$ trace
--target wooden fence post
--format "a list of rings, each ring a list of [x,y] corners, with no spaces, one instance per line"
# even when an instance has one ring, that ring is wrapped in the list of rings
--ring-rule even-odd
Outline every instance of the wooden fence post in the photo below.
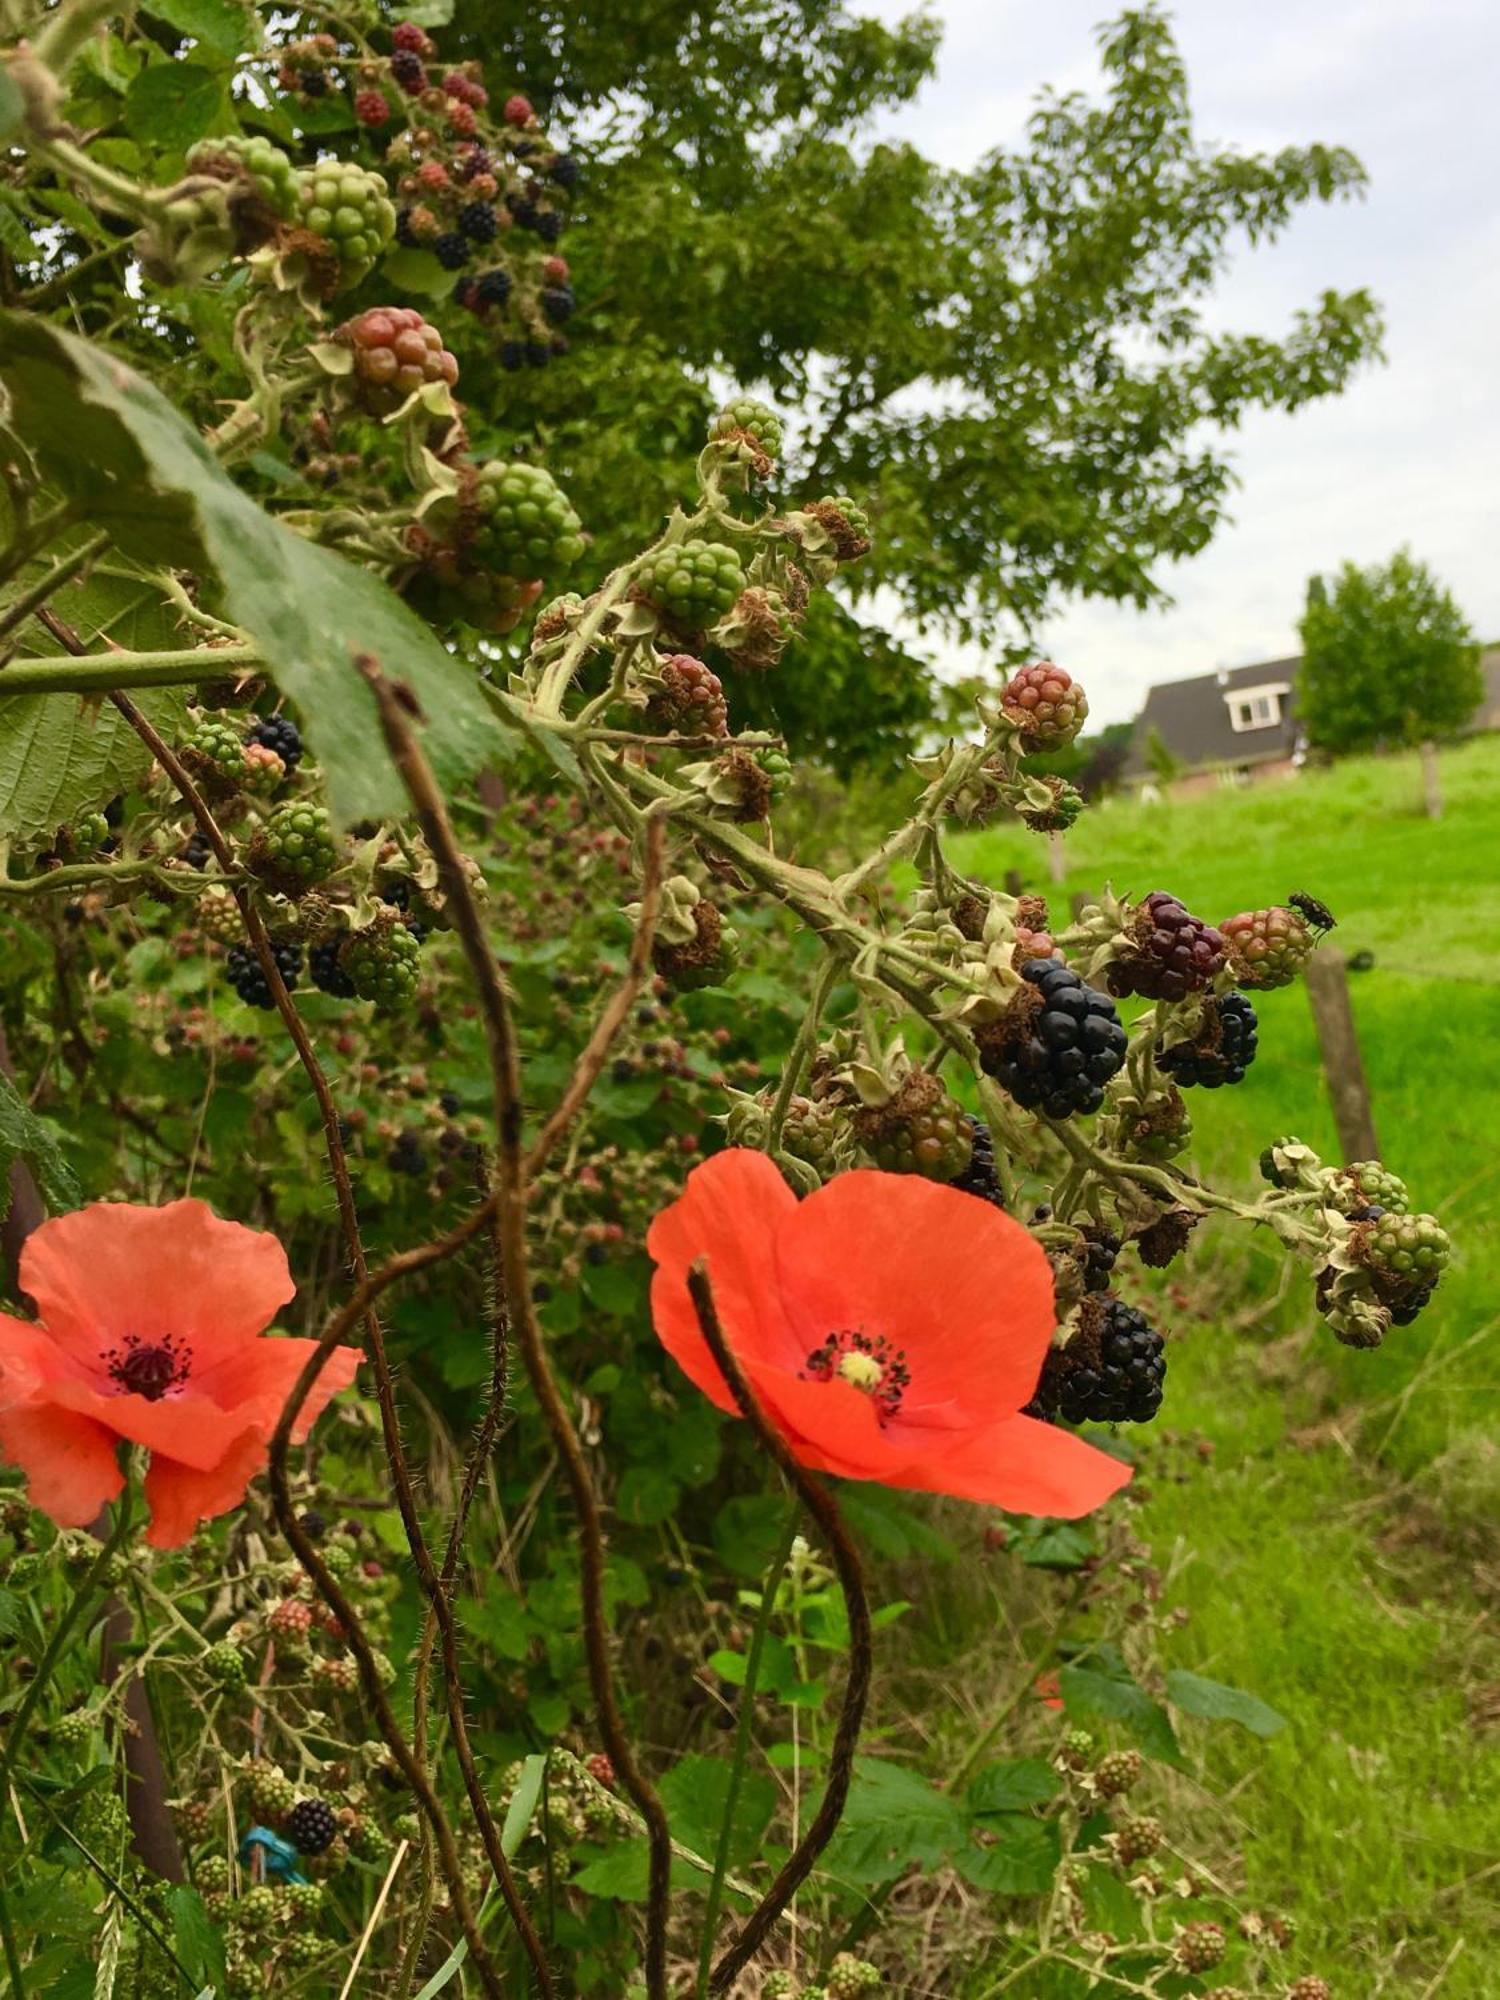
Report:
[[[1306,966],[1307,985],[1344,1163],[1381,1158],[1349,992],[1347,973],[1342,954],[1323,948],[1315,953]]]
[[[1423,783],[1425,813],[1427,817],[1434,819],[1442,817],[1443,805],[1439,763],[1436,745],[1431,740],[1421,743],[1419,751]]]
[[[1048,849],[1050,880],[1055,885],[1059,885],[1065,880],[1066,866],[1063,837],[1060,832],[1054,831],[1048,834]]]
[[[1013,867],[1005,870],[1004,883],[1006,893],[1013,897],[1019,897],[1025,893],[1022,872],[1018,869]]]

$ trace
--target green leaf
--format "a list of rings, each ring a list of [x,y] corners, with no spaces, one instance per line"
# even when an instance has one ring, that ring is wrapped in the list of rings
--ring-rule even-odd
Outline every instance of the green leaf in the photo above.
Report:
[[[923,1777],[887,1760],[859,1758],[844,1818],[822,1864],[825,1873],[850,1882],[873,1886],[894,1880],[911,1863],[928,1870],[939,1866],[951,1852],[966,1845],[969,1825],[956,1801],[933,1788]]]
[[[381,581],[276,523],[226,477],[200,438],[158,392],[116,357],[34,319],[7,312],[0,322],[15,427],[97,526],[109,529],[124,552],[144,562],[207,569],[219,580],[222,609],[256,644],[279,687],[299,705],[307,734],[326,776],[331,806],[341,823],[392,815],[406,807],[405,795],[387,756],[372,695],[355,668],[357,655],[368,652],[402,679],[420,712],[422,741],[440,784],[451,792],[503,750],[507,733],[481,697],[471,670],[445,650],[427,627]]]
[[[629,1468],[620,1481],[616,1499],[616,1510],[620,1517],[638,1526],[652,1526],[668,1518],[676,1508],[683,1489],[670,1473],[656,1466],[642,1465]]]
[[[760,1580],[782,1544],[787,1504],[774,1494],[735,1497],[721,1506],[713,1522],[712,1538],[717,1557],[733,1575]]]
[[[186,1885],[178,1885],[169,1890],[166,1897],[167,1908],[171,1918],[175,1948],[179,1958],[194,1977],[222,1988],[226,1982],[224,1945],[221,1934],[210,1918],[199,1891]]]
[[[547,1759],[544,1753],[528,1755],[522,1763],[521,1772],[507,1809],[501,1832],[501,1849],[508,1859],[516,1854],[536,1812],[543,1790]]]
[[[217,74],[193,63],[168,61],[144,69],[133,81],[125,97],[125,124],[133,136],[169,151],[183,151],[208,132],[217,119],[223,99],[223,81]]]
[[[645,1902],[649,1884],[649,1847],[644,1837],[619,1842],[590,1860],[571,1879],[570,1887],[592,1896],[630,1902]]]
[[[1259,1737],[1269,1738],[1285,1727],[1286,1719],[1262,1700],[1249,1693],[1181,1669],[1172,1669],[1166,1675],[1167,1700],[1186,1714],[1211,1721],[1232,1720]]]
[[[704,1859],[714,1858],[727,1802],[731,1766],[727,1759],[694,1754],[682,1758],[662,1778],[659,1788],[676,1840]],[[745,1770],[735,1805],[729,1849],[730,1866],[739,1866],[756,1856],[776,1808],[779,1788],[765,1773]]]
[[[381,276],[400,291],[440,300],[450,295],[455,288],[459,273],[445,269],[430,251],[412,247],[403,247],[392,251],[382,260]],[[406,10],[402,18],[412,19],[411,10]]]
[[[1040,1895],[1051,1887],[1060,1857],[1060,1836],[1056,1822],[1011,1813],[986,1824],[985,1832],[994,1838],[982,1845],[970,1843],[953,1856],[955,1868],[971,1885],[989,1893],[1008,1896]]]
[[[25,114],[25,103],[21,93],[7,69],[0,67],[0,140],[6,139],[23,125]]]
[[[52,1127],[33,1113],[18,1094],[10,1079],[0,1072],[0,1218],[8,1211],[10,1196],[9,1171],[18,1158],[31,1169],[47,1207],[54,1213],[76,1207],[83,1197],[75,1177],[63,1159]]]
[[[1181,1752],[1168,1712],[1132,1680],[1090,1668],[1067,1665],[1059,1670],[1060,1691],[1067,1710],[1082,1713],[1123,1722],[1144,1751],[1168,1764],[1181,1764]]]
[[[402,10],[402,18],[426,28],[447,26],[453,20],[455,9],[454,0],[416,0],[416,4],[405,6]]]
[[[1043,1758],[1024,1758],[1003,1761],[990,1765],[971,1784],[966,1795],[967,1809],[976,1814],[998,1813],[1009,1814],[1048,1802],[1060,1791],[1060,1780],[1050,1764]]]
[[[146,12],[220,56],[231,57],[260,49],[263,33],[258,17],[238,0],[151,0]]]
[[[0,836],[27,842],[50,835],[83,811],[99,808],[141,778],[152,762],[149,750],[113,706],[98,706],[98,700],[69,694],[21,695],[0,702]],[[159,690],[142,695],[137,705],[154,724],[169,735],[177,731],[186,706],[179,691]]]

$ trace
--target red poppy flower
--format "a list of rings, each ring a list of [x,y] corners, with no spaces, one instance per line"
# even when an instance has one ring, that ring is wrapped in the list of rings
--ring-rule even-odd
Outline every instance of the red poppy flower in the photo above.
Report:
[[[687,1286],[689,1267],[704,1258],[729,1345],[761,1403],[802,1464],[845,1477],[944,1493],[1021,1512],[1071,1517],[1090,1511],[1127,1482],[1129,1469],[1066,1431],[1019,1413],[1034,1393],[1055,1323],[1051,1270],[1041,1249],[1020,1225],[981,1199],[917,1177],[860,1170],[843,1174],[800,1202],[765,1154],[729,1149],[690,1174],[684,1195],[655,1218],[647,1240],[655,1261],[651,1309],[659,1338],[697,1386],[725,1411],[737,1408],[702,1336]]]
[[[151,1456],[144,1487],[152,1518],[147,1540],[162,1548],[185,1542],[199,1522],[233,1508],[267,1460],[269,1437],[314,1342],[258,1337],[295,1290],[284,1251],[276,1238],[218,1218],[202,1201],[183,1199],[158,1208],[102,1203],[48,1220],[27,1239],[20,1261],[20,1285],[40,1314],[35,1324],[0,1315],[0,1454],[26,1471],[32,1503],[62,1526],[85,1526],[124,1486],[116,1449],[122,1439],[148,1448]],[[300,1414],[295,1435],[302,1439],[335,1392],[350,1385],[361,1357],[357,1348],[335,1348]]]

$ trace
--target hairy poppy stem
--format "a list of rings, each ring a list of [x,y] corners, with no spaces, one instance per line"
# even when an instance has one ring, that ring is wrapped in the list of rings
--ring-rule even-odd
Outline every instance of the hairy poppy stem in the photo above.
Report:
[[[706,1262],[700,1260],[688,1271],[688,1286],[703,1337],[740,1410],[770,1456],[788,1479],[827,1541],[845,1602],[850,1632],[849,1670],[822,1799],[811,1823],[768,1890],[712,1970],[709,1991],[722,1995],[754,1956],[834,1835],[847,1801],[855,1754],[869,1692],[873,1659],[872,1626],[860,1559],[831,1492],[801,1465],[759,1403],[728,1342],[717,1311]]]
[[[706,1906],[698,1972],[698,2000],[707,2000],[714,1942],[728,1868],[735,1813],[753,1731],[754,1703],[761,1663],[771,1618],[794,1542],[801,1502],[794,1502],[788,1514],[785,1530],[764,1580],[760,1603],[747,1654],[728,1783]]]
[[[499,1181],[498,1233],[507,1306],[527,1373],[566,1471],[579,1524],[581,1596],[585,1646],[599,1734],[620,1782],[646,1823],[650,1859],[644,1969],[648,2000],[669,2000],[666,1953],[670,1900],[671,1834],[666,1812],[627,1735],[616,1695],[605,1596],[604,1536],[598,1498],[582,1445],[548,1360],[532,1293],[526,1232],[526,1167],[522,1145],[523,1116],[518,1045],[508,999],[440,793],[414,729],[402,689],[390,681],[373,658],[363,655],[358,664],[377,701],[383,732],[430,848],[479,997],[488,1042],[495,1095]]]

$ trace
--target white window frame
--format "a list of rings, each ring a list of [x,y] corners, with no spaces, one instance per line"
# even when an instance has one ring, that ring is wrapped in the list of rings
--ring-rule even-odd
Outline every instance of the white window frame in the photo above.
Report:
[[[1272,683],[1227,691],[1224,696],[1232,729],[1236,733],[1248,733],[1279,726],[1283,718],[1282,701],[1290,691],[1290,683]]]

